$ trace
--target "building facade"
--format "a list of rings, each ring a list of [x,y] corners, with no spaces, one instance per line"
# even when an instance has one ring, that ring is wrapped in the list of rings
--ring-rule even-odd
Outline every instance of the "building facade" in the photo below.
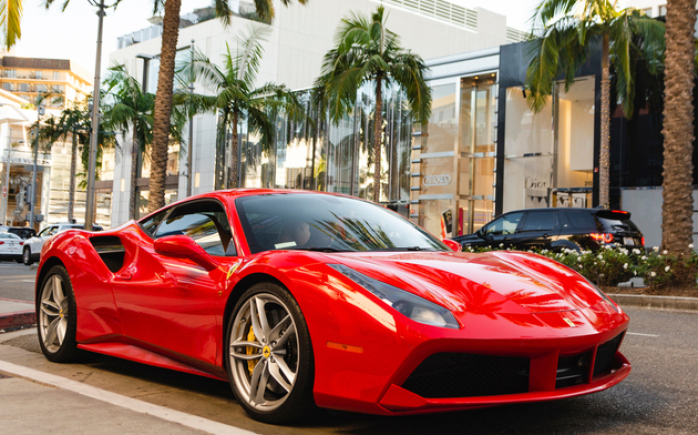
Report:
[[[239,186],[319,190],[344,193],[370,199],[374,190],[371,158],[374,98],[369,85],[360,90],[355,111],[338,124],[327,123],[312,110],[308,91],[321,71],[322,57],[333,47],[335,31],[343,18],[352,10],[368,14],[382,3],[389,13],[388,28],[401,36],[402,46],[428,59],[452,55],[457,53],[495,47],[524,38],[524,33],[506,27],[506,18],[483,9],[470,10],[445,1],[359,0],[328,0],[289,7],[277,6],[277,16],[270,25],[271,35],[264,45],[265,53],[259,69],[258,84],[276,82],[297,91],[311,113],[311,122],[293,122],[281,115],[275,120],[277,127],[275,141],[270,150],[262,150],[257,137],[249,132],[244,122],[240,124]],[[392,89],[384,93],[385,140],[382,152],[381,202],[408,216],[413,187],[413,155],[416,130],[400,90]],[[217,118],[215,114],[195,115],[193,122],[193,166],[190,172],[186,166],[186,154],[173,147],[168,172],[166,197],[169,202],[186,196],[187,177],[192,174],[193,194],[213,190],[225,175],[231,159],[228,148],[216,149]],[[191,47],[191,41],[213,61],[219,63],[227,42],[234,45],[233,38],[249,25],[265,25],[245,18],[245,2],[228,28],[201,11],[189,15],[179,37],[182,56]],[[155,92],[161,39],[157,28],[151,28],[120,38],[120,49],[110,55],[110,63],[123,64],[133,77],[146,77],[148,91]],[[129,220],[130,172],[133,141],[127,136],[121,139],[123,146],[115,158],[112,206],[112,224],[116,225]],[[140,166],[140,176],[137,182],[140,216],[147,210],[148,161]],[[197,82],[195,92],[206,93],[206,88]],[[482,89],[491,85],[491,76],[479,85]],[[217,161],[222,172],[215,171]]]
[[[35,104],[39,96],[50,92],[51,96],[44,104],[47,108],[61,110],[70,107],[76,102],[85,101],[92,90],[92,80],[87,72],[70,60],[66,60],[31,58],[25,58],[5,55],[0,60],[0,66],[2,70],[0,74],[0,85],[4,91],[10,92],[26,100],[31,104]]]

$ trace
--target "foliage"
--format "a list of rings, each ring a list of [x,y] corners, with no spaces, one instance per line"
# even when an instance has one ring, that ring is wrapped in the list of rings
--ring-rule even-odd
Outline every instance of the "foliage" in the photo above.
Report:
[[[21,38],[21,21],[23,13],[23,0],[5,0],[0,3],[0,31],[2,34],[2,43],[6,51],[9,51]]]
[[[659,252],[658,247],[649,252],[638,249],[612,248],[609,246],[596,252],[586,251],[579,252],[569,249],[565,249],[553,251],[545,249],[541,250],[528,250],[555,260],[576,271],[595,284],[602,286],[616,286],[620,283],[626,282],[635,277],[643,278],[646,284],[652,288],[679,287],[695,287],[698,276],[698,253],[692,250],[689,255],[681,255],[671,254],[666,251]],[[492,248],[466,248],[464,252],[489,252]],[[498,249],[504,249],[504,245],[500,245]]]
[[[398,86],[406,93],[408,103],[416,120],[425,121],[429,119],[431,108],[431,91],[424,78],[427,67],[420,56],[402,48],[399,36],[386,28],[387,15],[383,6],[379,6],[369,18],[353,11],[348,18],[343,19],[335,37],[335,48],[331,49],[324,57],[322,72],[315,84],[319,98],[323,99],[333,121],[338,124],[343,117],[350,113],[356,103],[358,89],[365,83],[381,79],[387,87]]]
[[[271,31],[267,26],[254,25],[248,27],[245,32],[235,38],[236,45],[234,51],[227,43],[223,58],[223,68],[219,67],[201,52],[194,49],[191,58],[180,65],[178,71],[179,81],[183,83],[200,79],[206,87],[213,90],[215,95],[193,94],[183,91],[175,94],[175,105],[186,113],[196,113],[212,110],[220,111],[222,115],[219,125],[219,137],[230,126],[243,118],[247,119],[250,132],[259,134],[263,152],[270,152],[275,128],[271,116],[280,111],[286,112],[291,119],[300,119],[305,117],[305,112],[295,93],[290,92],[285,86],[272,83],[265,84],[260,87],[255,87],[260,63],[263,53],[262,42],[266,41]]]
[[[605,38],[608,42],[609,60],[616,74],[617,88],[617,99],[622,102],[626,115],[633,116],[635,70],[632,58],[642,57],[646,59],[649,71],[655,74],[663,68],[664,38],[664,23],[646,16],[644,12],[631,8],[616,10],[615,3],[608,0],[545,0],[536,10],[533,20],[533,34],[541,37],[531,41],[526,55],[528,64],[526,86],[529,91],[527,101],[534,111],[539,112],[546,105],[546,97],[552,94],[553,84],[560,74],[564,75],[565,91],[569,90],[575,79],[575,73],[589,58]]]

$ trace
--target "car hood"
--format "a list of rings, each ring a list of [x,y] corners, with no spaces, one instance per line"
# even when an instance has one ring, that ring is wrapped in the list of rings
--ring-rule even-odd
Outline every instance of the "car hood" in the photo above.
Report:
[[[437,253],[416,252],[412,253],[367,253],[335,255],[331,257],[360,272],[441,305],[456,313],[486,314],[491,313],[536,313],[570,311],[588,308],[604,300],[593,286],[580,275],[565,266],[540,255],[516,252],[500,251],[478,254],[441,252]]]

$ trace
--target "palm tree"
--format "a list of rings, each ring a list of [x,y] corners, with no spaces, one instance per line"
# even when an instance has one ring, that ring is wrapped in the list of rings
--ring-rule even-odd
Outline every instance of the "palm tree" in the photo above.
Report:
[[[61,137],[65,140],[69,134],[72,140],[71,155],[69,196],[68,213],[68,220],[72,222],[74,215],[77,169],[77,157],[78,145],[82,145],[83,147],[89,143],[89,133],[83,128],[89,121],[90,116],[85,105],[74,104],[72,108],[68,108],[62,111],[59,123],[61,127]]]
[[[694,28],[696,20],[695,2],[691,0],[669,0],[667,4],[666,23],[666,56],[664,114],[663,128],[664,144],[662,231],[662,242],[663,248],[675,253],[689,253],[693,232],[693,166],[692,162],[694,134],[694,117],[693,94],[695,71],[695,45]]]
[[[421,57],[401,47],[399,37],[386,28],[387,15],[382,5],[369,17],[352,12],[350,17],[343,19],[336,36],[336,46],[325,55],[321,75],[316,82],[316,88],[323,89],[320,93],[327,101],[330,117],[334,123],[339,123],[341,119],[352,111],[357,101],[357,90],[365,83],[374,83],[375,91],[374,137],[373,143],[374,181],[373,199],[376,203],[380,201],[381,171],[381,156],[383,87],[399,86],[406,94],[413,118],[423,123],[429,119],[431,108],[431,92],[424,79],[424,75],[427,68]]]
[[[163,23],[162,43],[157,93],[155,102],[150,182],[149,211],[154,211],[165,205],[164,198],[167,159],[171,128],[171,119],[173,102],[175,62],[178,41],[181,7],[181,0],[153,0],[153,9],[155,14],[164,12]],[[275,14],[274,0],[254,0],[255,5],[258,16],[265,21],[271,22]],[[212,0],[217,16],[223,21],[226,26],[230,24],[233,13],[227,0]],[[47,8],[57,0],[44,0]],[[283,5],[288,6],[292,0],[280,0]],[[64,11],[71,0],[64,0],[63,5]],[[301,4],[305,4],[308,0],[297,0]],[[114,0],[115,5],[124,0]]]
[[[129,215],[131,219],[135,219],[137,215],[136,205],[137,201],[137,195],[136,184],[138,176],[138,169],[139,157],[145,153],[146,149],[152,142],[153,113],[155,96],[149,93],[144,93],[141,84],[131,76],[127,74],[124,67],[120,65],[109,68],[110,74],[105,81],[105,91],[110,101],[105,112],[104,129],[117,131],[132,129],[132,139],[131,174],[130,178],[131,186],[129,201]]]
[[[634,74],[631,58],[639,49],[646,58],[655,58],[662,54],[655,49],[663,44],[664,26],[662,22],[649,18],[642,12],[633,8],[617,10],[613,0],[544,0],[538,7],[533,18],[533,34],[540,37],[530,42],[526,55],[529,63],[525,85],[529,91],[527,101],[534,112],[540,112],[546,103],[546,98],[552,94],[554,82],[560,75],[564,76],[566,91],[573,84],[576,70],[581,67],[600,44],[602,52],[600,159],[599,176],[599,204],[608,209],[609,203],[610,129],[610,68],[612,64],[617,75],[619,94],[617,98],[623,101],[626,116],[631,117],[633,112]],[[633,45],[633,36],[638,36],[647,42],[640,47]]]
[[[232,127],[231,149],[232,159],[229,178],[226,183],[228,188],[238,187],[237,161],[238,151],[238,124],[245,117],[251,132],[260,134],[260,142],[263,152],[269,153],[275,129],[272,119],[275,113],[285,111],[291,119],[298,119],[304,116],[303,108],[294,94],[287,90],[285,86],[271,83],[255,88],[260,61],[263,54],[263,48],[261,44],[270,33],[270,28],[258,25],[249,27],[245,33],[235,38],[236,48],[234,53],[227,43],[223,58],[224,68],[219,68],[200,51],[194,50],[192,60],[183,67],[182,73],[200,80],[209,88],[213,89],[215,95],[206,95],[194,94],[189,97],[192,105],[209,110],[220,111],[221,115],[218,127],[219,141],[224,141],[227,128]]]
[[[8,51],[21,39],[21,20],[23,13],[23,4],[22,0],[6,0],[0,8],[0,29],[2,33],[2,43],[5,49]]]

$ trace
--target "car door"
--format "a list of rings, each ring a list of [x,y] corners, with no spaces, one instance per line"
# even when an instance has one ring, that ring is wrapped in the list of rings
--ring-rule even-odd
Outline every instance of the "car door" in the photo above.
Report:
[[[142,242],[138,243],[137,264],[125,267],[114,279],[114,294],[125,334],[136,341],[169,351],[174,354],[190,357],[212,364],[216,361],[217,349],[220,344],[220,319],[217,315],[218,299],[222,292],[227,270],[241,260],[236,254],[227,215],[221,203],[209,200],[185,203],[154,217],[155,221],[145,221],[140,228],[144,229]],[[175,257],[161,254],[154,251],[154,240],[169,235],[184,235],[190,237],[222,265],[218,268],[210,271],[188,258]]]
[[[494,220],[482,228],[482,233],[488,246],[499,248],[506,248],[511,246],[513,237],[524,214],[523,212],[513,212],[502,216]]]
[[[552,211],[540,210],[542,211],[533,211],[527,212],[522,224],[516,234],[514,243],[517,248],[525,250],[534,249],[544,249],[548,248],[559,232],[557,225],[556,214]]]

